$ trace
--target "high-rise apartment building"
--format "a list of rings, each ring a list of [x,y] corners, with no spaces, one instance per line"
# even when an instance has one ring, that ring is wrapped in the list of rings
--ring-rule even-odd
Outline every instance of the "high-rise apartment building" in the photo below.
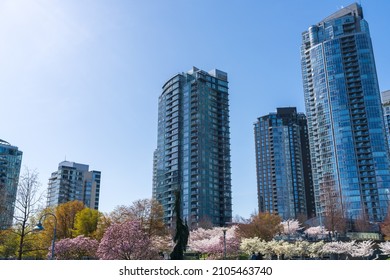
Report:
[[[260,117],[254,124],[256,155],[257,185],[259,212],[268,212],[277,214],[285,220],[298,218],[301,214],[309,218],[315,216],[314,195],[312,181],[308,138],[306,116],[302,113],[297,113],[296,107],[290,107],[286,108],[277,108],[277,112]]]
[[[390,151],[390,90],[388,90],[381,93],[382,101],[382,105],[383,109],[384,117],[386,132],[387,140],[389,149]]]
[[[18,150],[18,147],[10,145],[9,143],[5,141],[0,139],[0,230],[8,228],[12,226],[16,198],[20,171],[22,159],[22,151]]]
[[[343,8],[316,24],[311,26],[302,35],[301,58],[305,103],[306,109],[317,214],[325,215],[329,206],[330,197],[336,202],[330,207],[336,207],[349,219],[365,218],[373,222],[383,220],[387,214],[390,179],[389,161],[380,96],[373,51],[368,24],[364,18],[361,6],[356,3]]]
[[[227,73],[217,70],[207,72],[194,68],[188,72],[175,75],[164,84],[162,93],[159,98],[158,123],[158,139],[157,148],[154,155],[153,197],[162,204],[164,211],[164,219],[167,225],[171,225],[174,215],[175,191],[181,189],[182,212],[183,219],[187,220],[189,225],[196,226],[201,220],[206,220],[218,226],[222,226],[231,221],[232,217],[230,148],[228,82]]]
[[[82,201],[86,207],[97,210],[99,205],[100,185],[101,175],[101,171],[89,171],[89,166],[84,164],[75,163],[75,162],[64,161],[59,163],[58,170],[52,173],[48,185],[47,206],[49,207],[76,200]]]

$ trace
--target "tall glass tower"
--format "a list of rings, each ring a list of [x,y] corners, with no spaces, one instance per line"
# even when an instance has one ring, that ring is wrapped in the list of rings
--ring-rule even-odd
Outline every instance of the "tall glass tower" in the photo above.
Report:
[[[16,200],[19,177],[22,159],[22,152],[16,147],[11,145],[7,142],[0,139],[0,230],[8,228],[12,226],[15,204],[15,200]]]
[[[231,182],[230,143],[229,120],[228,87],[227,73],[219,70],[214,70],[207,72],[194,68],[188,72],[175,75],[164,84],[162,93],[159,98],[158,123],[158,135],[157,148],[154,154],[153,197],[163,205],[165,223],[171,226],[175,200],[174,195],[176,190],[181,189],[182,215],[190,226],[196,226],[203,220],[222,227],[232,220]]]
[[[306,111],[308,124],[310,148],[317,214],[326,214],[330,195],[334,201],[338,201],[330,207],[339,207],[347,219],[365,218],[373,222],[383,221],[387,213],[390,178],[389,162],[381,102],[373,51],[368,24],[364,18],[361,6],[355,3],[344,8],[331,15],[302,33],[301,60]]]
[[[311,171],[309,148],[306,117],[303,113],[297,113],[296,107],[290,107],[286,108],[277,108],[277,112],[260,117],[254,125],[255,141],[258,196],[259,212],[268,212],[277,214],[284,219],[295,219],[302,215],[310,218],[315,216],[314,199]]]

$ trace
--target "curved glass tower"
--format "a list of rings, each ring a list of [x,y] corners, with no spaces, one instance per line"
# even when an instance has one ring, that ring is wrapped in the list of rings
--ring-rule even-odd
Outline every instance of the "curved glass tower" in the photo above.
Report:
[[[306,110],[308,125],[313,178],[317,213],[321,215],[325,214],[328,207],[338,207],[346,217],[353,219],[363,217],[373,222],[381,221],[386,217],[389,198],[390,180],[389,163],[381,102],[373,51],[368,24],[364,19],[361,6],[356,3],[342,9],[309,28],[302,35],[301,60]],[[329,200],[336,202],[329,206]]]
[[[157,148],[154,154],[153,198],[159,201],[163,205],[165,223],[171,226],[173,215],[175,189],[180,189],[182,197],[182,217],[188,221],[189,226],[197,226],[199,222],[206,221],[218,226],[223,226],[232,220],[230,146],[228,91],[227,73],[217,70],[206,72],[194,67],[191,71],[175,75],[164,84],[162,93],[159,98],[158,123],[158,137]]]

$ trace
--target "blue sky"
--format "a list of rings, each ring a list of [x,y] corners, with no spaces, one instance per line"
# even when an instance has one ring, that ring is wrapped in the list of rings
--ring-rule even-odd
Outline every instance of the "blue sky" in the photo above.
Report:
[[[24,1],[18,0],[0,0],[0,137],[23,150],[23,164],[39,172],[43,192],[46,188],[51,172],[56,170],[59,162],[65,159],[90,165],[90,169],[102,171],[100,210],[107,213],[120,204],[128,205],[138,199],[151,197],[153,152],[157,143],[157,104],[163,83],[178,72],[184,72],[194,66],[207,71],[216,68],[227,72],[229,77],[232,170],[233,214],[248,217],[257,207],[257,202],[253,126],[256,118],[276,110],[276,107],[295,106],[304,113],[304,105],[300,66],[300,52],[301,32],[351,2],[331,0],[230,1],[224,0],[163,0],[122,1],[72,0],[63,1],[49,0]],[[390,30],[390,1],[364,1],[362,3],[365,17],[370,26],[381,92],[390,89]]]

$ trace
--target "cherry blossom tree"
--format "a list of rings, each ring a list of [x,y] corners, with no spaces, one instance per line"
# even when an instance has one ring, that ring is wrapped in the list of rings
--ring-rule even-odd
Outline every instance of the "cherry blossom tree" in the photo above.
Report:
[[[294,256],[301,256],[301,257],[307,253],[309,249],[309,242],[303,241],[299,241],[292,243],[284,241],[279,241],[273,240],[267,243],[268,249],[268,255],[271,251],[271,254],[276,255],[278,259],[282,258],[283,259],[289,259],[293,257]]]
[[[328,234],[329,232],[325,229],[326,228],[322,226],[318,226],[316,227],[311,227],[305,230],[304,233],[308,235],[308,236],[312,238],[316,238],[316,239],[323,236]]]
[[[151,240],[152,242],[152,247],[156,249],[159,252],[171,252],[175,244],[174,243],[171,236],[170,235],[166,235],[162,236],[156,235],[157,236],[153,236]]]
[[[294,247],[292,249],[293,256],[300,256],[302,259],[304,256],[308,256],[310,252],[309,250],[310,248],[310,243],[307,241],[298,241],[294,243]]]
[[[100,243],[97,253],[100,258],[106,260],[137,260],[158,259],[158,251],[153,247],[153,243],[151,239],[145,231],[143,231],[141,224],[138,220],[131,220],[120,224],[112,224],[106,231]]]
[[[290,219],[282,222],[281,223],[281,224],[283,228],[283,233],[287,235],[292,235],[296,234],[298,230],[302,229],[302,228],[299,221],[298,220]]]
[[[240,250],[248,255],[254,252],[263,253],[261,254],[268,255],[268,247],[267,242],[263,240],[258,237],[253,237],[255,238],[245,238],[241,240],[240,246]]]
[[[97,258],[96,254],[99,244],[96,240],[81,235],[74,238],[66,238],[59,241],[55,244],[55,255],[56,259],[63,260],[78,260],[86,258]]]
[[[350,253],[352,257],[361,257],[366,258],[370,256],[374,253],[373,246],[374,244],[372,240],[367,240],[369,241],[364,241],[354,244],[354,245]]]
[[[189,246],[190,250],[202,253],[203,254],[207,254],[207,258],[212,259],[217,259],[222,258],[224,252],[224,248],[223,229],[225,228],[219,227],[215,227],[211,229],[207,229],[199,228],[191,232],[190,235]],[[227,229],[226,234],[226,252],[227,256],[232,256],[236,255],[240,247],[240,239],[236,233],[237,229],[237,226],[234,226]]]
[[[338,241],[340,242],[333,242],[325,243],[322,249],[322,252],[326,254],[334,254],[339,256],[342,255],[351,255],[354,249],[355,243],[355,241],[347,242],[342,242]]]
[[[283,258],[286,259],[290,259],[294,256],[301,256],[302,254],[302,249],[297,242],[292,243],[283,241],[279,241],[281,248],[282,253],[283,251]]]
[[[390,241],[385,241],[387,242],[383,242],[379,244],[379,246],[383,254],[383,255],[387,255],[390,256]]]
[[[278,241],[274,240],[267,242],[256,237],[254,238],[250,238],[242,239],[240,246],[241,251],[245,252],[246,254],[250,254],[255,251],[264,255],[266,259],[270,259],[272,255],[276,255],[279,260],[282,256],[285,258],[291,258],[295,256],[299,256],[301,257],[308,256],[312,258],[318,258],[323,255],[322,249],[325,243],[323,241],[317,242],[299,241],[291,243],[284,241]]]
[[[318,241],[320,242],[315,242],[311,243],[308,249],[308,253],[310,258],[316,258],[316,259],[322,256],[323,252],[324,241]]]

